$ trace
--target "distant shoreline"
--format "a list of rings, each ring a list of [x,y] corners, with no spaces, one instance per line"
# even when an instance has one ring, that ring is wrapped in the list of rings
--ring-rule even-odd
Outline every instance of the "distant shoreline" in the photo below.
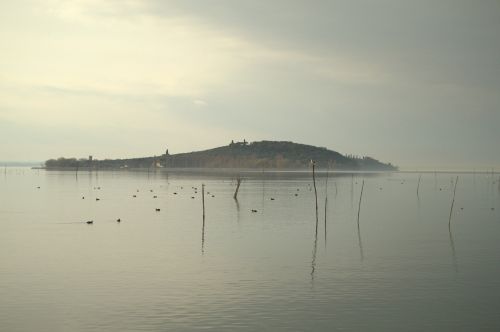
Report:
[[[307,169],[301,168],[297,169],[281,168],[266,168],[262,169],[252,168],[214,168],[202,167],[196,168],[192,167],[160,168],[96,168],[81,167],[77,169],[76,167],[55,167],[51,168],[43,167],[31,167],[31,169],[38,170],[54,171],[77,172],[121,171],[126,172],[130,171],[137,172],[164,172],[207,173],[225,172],[230,173],[240,173],[238,172],[248,173],[310,173],[312,169]],[[500,171],[494,170],[494,171],[454,170],[380,170],[364,170],[360,169],[354,170],[345,170],[317,168],[315,172],[320,173],[353,174],[382,174],[386,173],[399,174],[435,174],[474,174],[483,175],[487,174],[500,175]]]

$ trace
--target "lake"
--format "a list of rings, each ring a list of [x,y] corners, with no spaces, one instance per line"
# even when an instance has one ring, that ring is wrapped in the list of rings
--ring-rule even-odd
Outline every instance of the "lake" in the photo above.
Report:
[[[0,331],[7,331],[437,331],[500,331],[500,186],[498,174],[422,173],[420,182],[418,173],[330,173],[327,186],[325,173],[316,174],[318,201],[317,233],[314,189],[311,172],[187,171],[124,171],[72,172],[6,168],[0,174]],[[233,198],[238,174],[243,178],[236,202]],[[458,180],[451,220],[450,213],[456,176]],[[202,183],[205,187],[205,218],[203,222]]]

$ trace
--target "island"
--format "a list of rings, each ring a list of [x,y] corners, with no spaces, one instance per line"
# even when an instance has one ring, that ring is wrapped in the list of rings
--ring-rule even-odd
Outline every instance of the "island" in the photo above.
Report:
[[[338,170],[387,171],[394,171],[398,168],[390,163],[383,163],[373,158],[365,156],[344,155],[324,147],[319,147],[287,141],[264,141],[248,142],[244,140],[240,142],[231,141],[228,145],[201,151],[174,154],[170,154],[167,148],[164,154],[158,156],[123,159],[109,159],[99,160],[92,158],[66,158],[50,159],[45,162],[45,169],[122,169],[145,168],[235,168],[264,169],[304,169],[309,167],[313,160],[317,167]]]

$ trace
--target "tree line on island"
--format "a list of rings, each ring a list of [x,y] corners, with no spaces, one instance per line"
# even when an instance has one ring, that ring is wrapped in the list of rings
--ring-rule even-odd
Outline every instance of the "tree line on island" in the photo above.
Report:
[[[60,168],[85,169],[112,169],[143,168],[234,168],[299,169],[308,168],[312,159],[318,167],[329,168],[335,164],[335,169],[344,170],[398,170],[390,163],[383,163],[371,157],[361,157],[350,155],[343,155],[335,151],[320,147],[284,141],[270,141],[248,142],[244,139],[241,143],[232,141],[229,145],[202,151],[174,154],[169,154],[168,150],[163,154],[159,156],[125,159],[110,159],[98,160],[91,157],[87,159],[66,158],[50,159],[45,162],[45,168],[50,169]]]

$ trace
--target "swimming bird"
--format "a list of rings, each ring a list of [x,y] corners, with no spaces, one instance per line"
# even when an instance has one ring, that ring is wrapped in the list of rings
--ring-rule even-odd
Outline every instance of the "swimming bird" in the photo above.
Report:
[[[270,200],[275,200],[275,199],[271,197]]]
[[[134,198],[138,196],[134,195],[133,195]]]
[[[252,209],[251,212],[254,213],[258,212],[256,209]]]
[[[160,211],[160,208],[157,208],[155,209],[157,213],[158,212]]]
[[[116,221],[119,223],[120,221],[121,223],[121,219],[119,217]]]
[[[96,198],[96,201],[99,201],[100,199],[101,198]]]
[[[89,220],[91,221],[86,221],[87,224],[93,224],[93,220]]]
[[[154,197],[153,195],[153,198],[157,198],[156,194]]]

